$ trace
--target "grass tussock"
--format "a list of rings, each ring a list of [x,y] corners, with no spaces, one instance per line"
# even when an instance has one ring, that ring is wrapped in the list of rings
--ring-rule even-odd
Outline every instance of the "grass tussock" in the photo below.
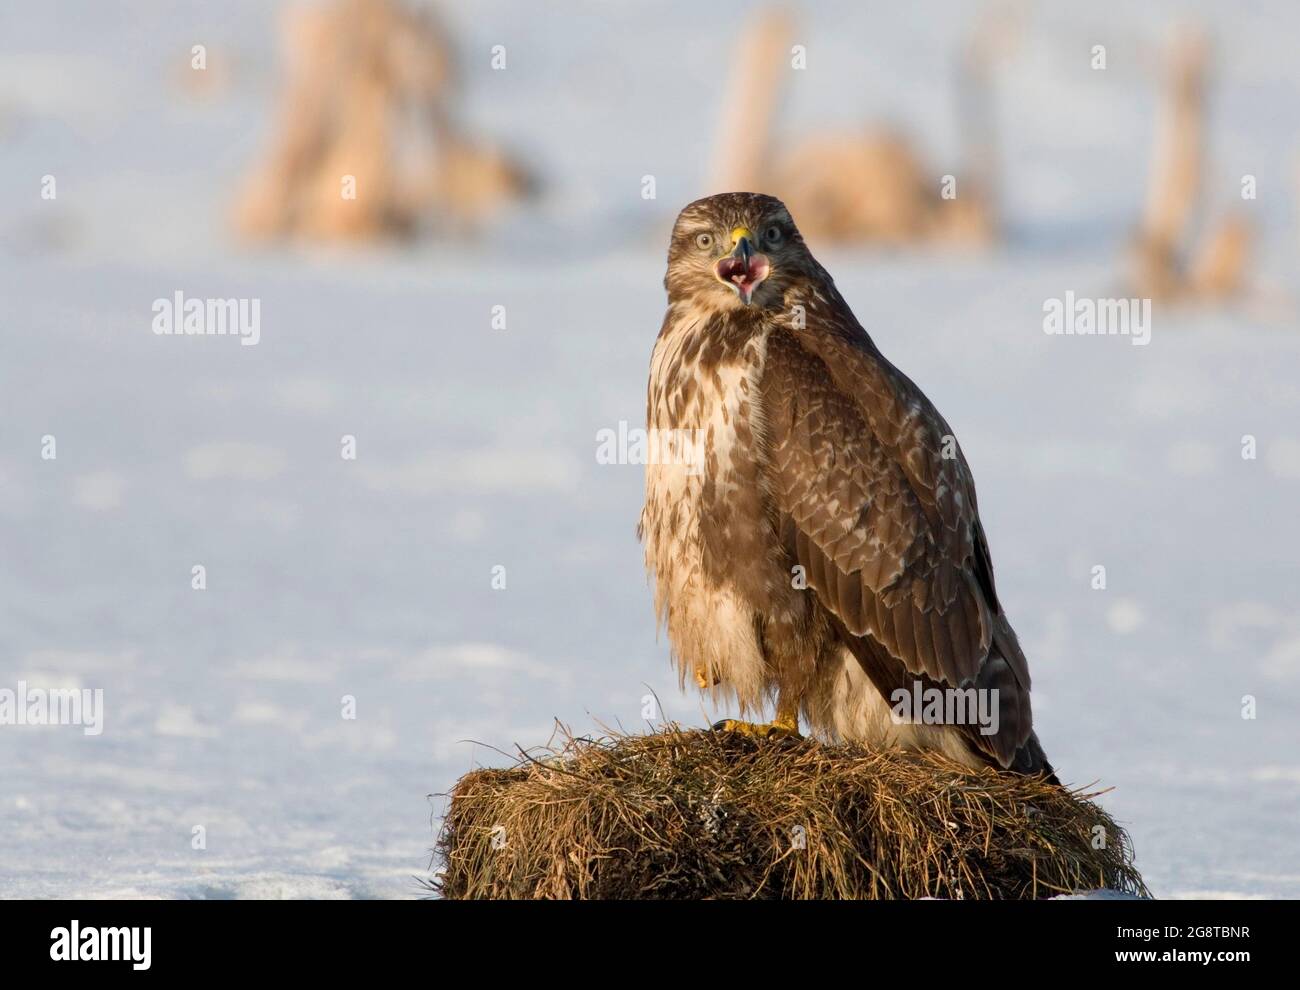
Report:
[[[810,740],[755,741],[732,734],[671,728],[654,734],[580,738],[563,733],[559,743],[523,756],[515,768],[474,770],[456,783],[435,853],[441,867],[431,886],[448,899],[823,898],[1039,898],[1100,887],[1146,896],[1125,832],[1091,799],[1099,793],[1071,792],[1035,779],[990,771],[971,771],[937,755],[823,745]]]

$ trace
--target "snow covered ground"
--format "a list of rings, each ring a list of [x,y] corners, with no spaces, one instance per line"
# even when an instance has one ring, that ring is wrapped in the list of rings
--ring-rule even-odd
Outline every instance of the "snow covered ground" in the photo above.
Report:
[[[547,739],[552,723],[642,725],[642,696],[656,691],[668,717],[699,725],[718,715],[679,691],[654,627],[635,533],[641,469],[595,462],[596,431],[643,422],[646,365],[661,316],[663,250],[673,214],[700,189],[737,16],[731,7],[685,3],[444,4],[464,49],[469,114],[479,128],[526,154],[550,184],[546,197],[475,244],[364,252],[243,252],[226,236],[225,213],[238,178],[263,145],[275,62],[269,5],[244,3],[63,3],[4,7],[0,22],[0,683],[103,689],[104,732],[88,736],[77,727],[0,726],[0,896],[400,897],[418,894],[443,791],[466,769]],[[1211,176],[1216,202],[1233,202],[1243,173],[1257,176],[1259,200],[1244,204],[1260,227],[1265,302],[1214,312],[1155,307],[1151,342],[1043,334],[1043,301],[1065,294],[1114,295],[1119,249],[1142,202],[1153,112],[1154,58],[1179,15],[1171,3],[1031,9],[1021,44],[998,71],[1011,239],[993,255],[816,251],[883,350],[928,392],[954,427],[975,471],[1002,595],[1032,663],[1039,735],[1066,780],[1114,787],[1102,802],[1130,829],[1143,873],[1157,896],[1300,897],[1300,370],[1295,203],[1300,11],[1280,2],[1235,9],[1197,5],[1218,46]],[[888,118],[908,124],[937,165],[955,155],[949,58],[971,22],[962,5],[819,4],[801,28],[810,68],[795,76],[784,120],[791,133]],[[261,342],[153,335],[151,304],[174,294],[261,299]],[[232,89],[205,101],[175,84],[196,43],[232,63]],[[509,70],[490,72],[487,52],[498,42],[509,49]],[[1092,45],[1108,45],[1108,69],[1088,68]],[[642,175],[656,175],[658,200],[640,199]],[[57,177],[57,200],[40,199],[42,175]],[[507,306],[507,330],[490,329],[492,306]],[[339,456],[342,435],[357,437],[356,461]],[[206,567],[207,591],[190,588],[193,565]],[[1242,459],[1244,434],[1256,437],[1258,458]],[[57,459],[40,458],[44,436],[56,437]],[[1106,567],[1107,589],[1091,588],[1093,566]]]

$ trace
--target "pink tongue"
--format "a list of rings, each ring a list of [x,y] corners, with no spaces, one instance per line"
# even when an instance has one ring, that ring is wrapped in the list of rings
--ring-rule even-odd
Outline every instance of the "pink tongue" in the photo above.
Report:
[[[748,264],[737,258],[726,258],[718,268],[718,274],[744,292],[750,291],[765,274],[765,265],[755,259],[750,259]]]
[[[747,282],[751,279],[751,274],[748,267],[737,262],[733,262],[727,266],[733,271],[730,276],[730,280],[737,284],[743,284]]]

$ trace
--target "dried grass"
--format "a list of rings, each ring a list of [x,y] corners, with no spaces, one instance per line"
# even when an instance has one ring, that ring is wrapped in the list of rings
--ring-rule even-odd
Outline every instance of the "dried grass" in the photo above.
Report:
[[[563,730],[559,743],[524,755],[515,768],[474,770],[455,784],[435,854],[442,867],[430,887],[448,899],[836,898],[1040,898],[1101,887],[1146,896],[1125,832],[1091,799],[1099,793],[1071,792],[1036,778],[967,769],[940,756],[823,745],[810,740],[755,741],[733,734],[671,728],[654,734],[575,738]]]

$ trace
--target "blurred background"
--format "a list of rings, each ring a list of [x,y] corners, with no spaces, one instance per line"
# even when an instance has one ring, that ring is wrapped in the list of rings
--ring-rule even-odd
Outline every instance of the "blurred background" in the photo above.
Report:
[[[1039,735],[1066,782],[1115,788],[1100,800],[1133,834],[1139,867],[1157,896],[1300,897],[1300,522],[1300,221],[1299,11],[1287,3],[863,4],[397,2],[101,2],[12,5],[0,11],[0,481],[0,683],[104,689],[103,735],[69,727],[0,727],[0,894],[5,896],[400,897],[418,894],[444,793],[462,772],[546,741],[557,718],[580,733],[677,719],[698,726],[725,714],[680,691],[655,624],[635,532],[642,468],[596,461],[598,432],[643,426],[647,362],[662,318],[666,238],[677,210],[697,196],[744,186],[785,196],[814,250],[881,349],[928,393],[952,425],[975,472],[1002,597],[1032,664]],[[1044,304],[1066,296],[1153,299],[1150,340],[1044,334]],[[259,341],[154,333],[155,303],[185,297],[258,301]]]

